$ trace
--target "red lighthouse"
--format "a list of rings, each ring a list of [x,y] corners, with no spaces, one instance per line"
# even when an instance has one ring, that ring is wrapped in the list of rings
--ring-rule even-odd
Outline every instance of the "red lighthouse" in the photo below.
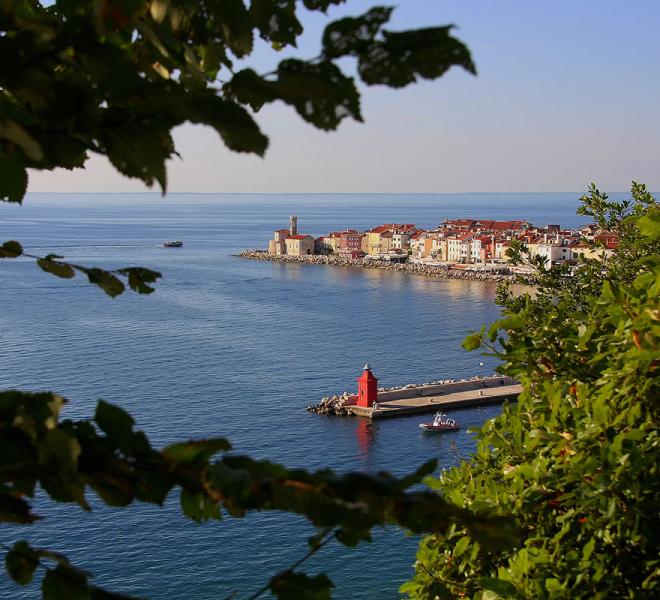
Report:
[[[357,379],[358,385],[358,393],[357,406],[366,407],[372,407],[377,400],[377,383],[378,381],[371,371],[368,363],[365,364],[363,374]]]

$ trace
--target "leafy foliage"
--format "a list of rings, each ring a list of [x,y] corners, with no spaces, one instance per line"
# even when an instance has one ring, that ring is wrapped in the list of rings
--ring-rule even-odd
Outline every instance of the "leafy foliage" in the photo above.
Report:
[[[323,574],[311,577],[301,573],[291,573],[274,581],[272,587],[273,592],[279,600],[330,600],[331,594],[332,582]]]
[[[593,186],[583,199],[582,214],[591,214],[602,228],[620,234],[620,245],[612,257],[585,261],[572,278],[554,270],[539,273],[539,285],[534,293],[515,297],[507,290],[502,290],[503,319],[489,329],[466,339],[466,349],[482,346],[502,360],[500,371],[520,379],[524,389],[519,401],[480,429],[477,453],[472,460],[428,482],[446,500],[468,509],[489,509],[495,514],[513,514],[524,536],[508,548],[494,552],[476,540],[466,528],[453,525],[445,532],[424,538],[419,551],[415,578],[401,588],[412,598],[450,597],[497,598],[650,598],[660,592],[659,548],[660,464],[658,363],[660,276],[658,205],[642,185],[633,184],[631,202],[612,203]]]
[[[303,30],[300,20],[301,3],[289,0],[207,0],[58,0],[46,8],[36,0],[0,0],[0,187],[0,200],[21,202],[27,188],[27,169],[83,168],[90,152],[105,155],[120,173],[166,189],[166,160],[176,154],[170,130],[186,121],[213,126],[229,149],[263,156],[269,143],[251,114],[267,102],[280,100],[292,106],[302,118],[320,129],[333,130],[348,116],[361,122],[359,95],[353,78],[343,74],[335,61],[347,55],[357,59],[359,76],[364,83],[402,87],[420,78],[435,79],[455,65],[475,73],[469,50],[444,27],[398,32],[384,30],[393,9],[378,6],[360,17],[343,19],[326,26],[322,55],[312,60],[284,59],[273,74],[259,75],[247,66],[234,73],[237,59],[243,64],[253,51],[255,34],[277,49],[295,45]],[[344,0],[306,0],[301,4],[309,11],[323,11]]]

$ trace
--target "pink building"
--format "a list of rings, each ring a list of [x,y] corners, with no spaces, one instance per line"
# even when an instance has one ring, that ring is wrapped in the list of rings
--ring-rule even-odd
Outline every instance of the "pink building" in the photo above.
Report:
[[[364,234],[354,230],[348,229],[339,233],[340,239],[339,252],[342,254],[349,255],[353,258],[363,255],[362,247]]]

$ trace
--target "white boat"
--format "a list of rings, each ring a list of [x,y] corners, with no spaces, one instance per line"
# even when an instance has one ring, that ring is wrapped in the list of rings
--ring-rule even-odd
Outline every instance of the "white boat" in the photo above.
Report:
[[[420,423],[419,427],[425,431],[434,432],[457,431],[461,428],[454,419],[448,418],[446,414],[439,412],[437,412],[432,423]]]
[[[164,248],[165,247],[182,247],[184,242],[177,240],[173,241],[167,241],[163,243]]]

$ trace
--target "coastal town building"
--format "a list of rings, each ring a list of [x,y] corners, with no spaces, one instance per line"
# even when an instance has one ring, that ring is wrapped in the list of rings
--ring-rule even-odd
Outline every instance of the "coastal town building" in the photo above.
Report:
[[[367,254],[372,255],[376,255],[380,254],[381,250],[381,235],[388,231],[387,227],[382,225],[374,228],[366,232],[367,240]]]
[[[327,235],[323,237],[323,242],[328,250],[334,253],[338,252],[340,248],[340,232],[332,232]]]
[[[315,246],[315,239],[310,235],[299,234],[294,236],[289,236],[285,239],[286,251],[287,255],[297,256],[312,255],[314,254]]]
[[[466,263],[471,262],[472,251],[471,248],[471,242],[477,232],[466,232],[463,230],[446,238],[447,244],[447,262]]]
[[[315,254],[316,246],[315,239],[311,235],[301,234],[298,233],[297,220],[297,216],[291,216],[289,229],[279,229],[274,232],[274,237],[269,242],[268,253],[272,255],[291,255],[298,256],[311,255]]]
[[[363,246],[363,239],[365,238],[365,234],[351,229],[343,230],[339,235],[339,253],[343,255],[348,255],[353,258],[357,258],[364,255]]]
[[[412,236],[415,232],[410,230],[406,231],[401,231],[397,230],[397,231],[392,232],[391,246],[390,250],[398,250],[403,252],[407,252],[410,248],[410,241]]]
[[[543,257],[545,267],[548,268],[553,265],[559,264],[568,261],[572,258],[571,249],[568,245],[562,245],[553,241],[536,244],[536,248],[537,256]]]
[[[405,251],[408,251],[410,237],[415,233],[416,229],[414,224],[385,224],[374,228],[366,232],[367,238],[367,254],[374,256],[386,254],[392,250],[402,251],[405,244]]]
[[[549,224],[544,227],[535,227],[525,220],[509,220],[505,221],[467,218],[444,220],[437,229],[425,230],[416,228],[414,224],[383,224],[363,232],[353,229],[338,230],[316,238],[299,232],[297,218],[291,215],[288,229],[276,230],[268,246],[268,254],[300,256],[319,254],[335,254],[351,259],[365,258],[395,262],[410,260],[424,264],[438,263],[476,266],[483,269],[509,263],[508,251],[514,241],[521,244],[532,258],[541,257],[546,266],[565,264],[573,267],[582,259],[599,259],[611,255],[617,246],[618,238],[613,232],[600,230],[596,225],[589,225],[577,230],[563,230],[559,224]]]
[[[381,233],[379,239],[380,243],[379,248],[379,254],[387,254],[393,247],[393,232],[389,230]]]
[[[471,240],[470,247],[470,262],[475,263],[485,263],[491,261],[493,257],[492,240],[490,236],[476,236]]]

